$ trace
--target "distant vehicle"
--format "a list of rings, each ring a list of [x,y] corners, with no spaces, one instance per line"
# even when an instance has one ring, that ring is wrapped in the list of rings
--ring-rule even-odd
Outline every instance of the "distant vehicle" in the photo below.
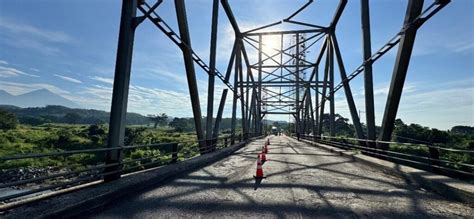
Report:
[[[277,136],[279,132],[279,129],[277,127],[273,126],[271,129],[271,133]]]

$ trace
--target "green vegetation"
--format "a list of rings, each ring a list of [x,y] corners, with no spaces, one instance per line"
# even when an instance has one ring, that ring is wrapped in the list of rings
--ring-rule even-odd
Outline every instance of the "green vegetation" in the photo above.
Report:
[[[76,150],[106,148],[108,128],[106,122],[109,115],[105,111],[72,109],[60,106],[52,106],[33,108],[23,108],[4,106],[0,108],[0,157],[16,156],[27,154],[40,154]],[[124,145],[145,145],[165,143],[178,143],[178,159],[181,160],[198,155],[199,151],[194,130],[194,120],[190,118],[170,118],[165,114],[143,116],[130,113],[127,116],[128,125],[125,131]],[[391,144],[389,150],[416,155],[429,156],[433,153],[426,146],[414,144],[421,143],[443,147],[467,150],[474,150],[474,128],[466,126],[454,126],[451,131],[443,131],[426,127],[416,124],[408,125],[397,119],[395,126],[392,141],[403,143],[413,143],[412,145],[402,144]],[[94,152],[63,156],[54,156],[38,158],[10,160],[0,163],[0,179],[6,179],[3,175],[7,170],[20,172],[26,169],[36,168],[42,170],[47,170],[51,173],[79,170],[95,165],[103,164],[105,159],[105,152]],[[172,149],[170,144],[165,146],[149,146],[123,150],[125,169],[140,169],[145,168],[146,164],[161,165],[170,162]],[[440,158],[455,162],[452,167],[459,169],[463,169],[459,163],[474,164],[473,158],[467,154],[444,151],[439,151]],[[355,137],[354,127],[342,116],[336,115],[335,127],[337,136],[346,137]],[[288,131],[294,131],[294,124],[282,122],[265,121],[267,131],[273,126]],[[230,133],[231,119],[225,117],[220,124],[221,133]],[[323,135],[329,135],[329,115],[323,115]],[[237,133],[240,129],[241,121],[237,120]],[[205,118],[202,125],[205,129]],[[309,123],[307,129],[311,129]]]
[[[154,128],[157,128],[158,125],[163,126],[167,125],[168,116],[165,113],[154,115],[148,115],[149,119],[154,122]]]
[[[418,124],[412,124],[408,125],[398,118],[395,122],[395,128],[391,140],[402,143],[424,144],[448,148],[464,150],[474,150],[474,132],[472,132],[473,128],[464,126],[456,126],[451,129],[451,131],[443,131],[422,126]],[[474,164],[474,160],[473,157],[466,153],[450,152],[451,151],[440,150],[439,155],[440,159],[454,162],[455,164],[446,165],[454,168],[469,171],[458,164],[463,163]],[[391,144],[389,149],[394,151],[428,157],[435,151],[431,151],[425,146],[397,144]]]
[[[472,171],[461,164],[461,163],[474,165],[474,161],[473,156],[466,153],[455,152],[444,150],[429,149],[426,145],[451,149],[470,150],[474,150],[474,127],[464,126],[455,126],[449,131],[444,131],[433,128],[425,127],[418,124],[406,124],[400,119],[395,120],[395,127],[392,136],[391,142],[399,142],[399,144],[389,144],[389,150],[391,151],[426,157],[431,157],[439,155],[439,159],[453,162],[450,164],[442,164],[445,166],[466,171]],[[356,138],[354,126],[347,121],[349,120],[337,114],[335,124],[337,137]],[[323,118],[323,134],[329,137],[329,115],[325,114]],[[419,158],[414,161],[427,162],[427,160]],[[351,143],[358,144],[358,141],[350,140]],[[377,135],[381,127],[376,127]],[[346,138],[341,141],[348,141]],[[366,126],[362,128],[366,131]]]
[[[0,109],[0,129],[4,130],[15,129],[18,123],[16,116],[12,113],[9,112],[5,110]]]
[[[102,125],[91,125],[87,126],[83,125],[59,124],[46,124],[38,126],[21,125],[14,129],[0,131],[0,157],[24,154],[50,153],[55,152],[77,150],[100,148],[106,147],[107,134],[108,130],[106,126]],[[125,145],[143,145],[175,142],[180,143],[178,149],[180,153],[180,159],[197,155],[197,146],[194,133],[176,133],[173,129],[157,128],[132,127],[125,130]],[[94,165],[104,162],[104,152],[96,152],[94,153],[84,153],[67,156],[60,156],[32,159],[13,160],[0,163],[0,169],[6,169],[25,167],[67,167],[73,169],[89,165]],[[156,159],[168,158],[164,155],[171,153],[171,148],[162,148],[144,147],[146,148],[133,149],[124,151],[125,161],[132,159],[147,157],[152,157]]]
[[[0,132],[0,156],[10,156],[22,154],[39,153],[49,153],[61,151],[85,149],[88,148],[97,148],[102,146],[106,137],[105,132],[101,135],[89,133],[90,127],[77,125],[46,124],[38,126],[21,125],[15,129]],[[0,169],[6,169],[24,167],[66,166],[70,167],[79,164],[88,165],[98,162],[98,155],[92,154],[82,154],[80,155],[74,155],[66,157],[51,157],[36,159],[29,159],[13,160],[0,163]]]

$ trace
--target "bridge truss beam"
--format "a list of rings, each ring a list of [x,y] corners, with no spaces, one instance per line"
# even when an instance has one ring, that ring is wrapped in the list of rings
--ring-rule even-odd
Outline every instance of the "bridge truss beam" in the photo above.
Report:
[[[242,32],[227,0],[212,0],[212,15],[209,66],[192,49],[184,0],[175,0],[174,3],[179,31],[179,35],[159,16],[156,10],[164,0],[122,0],[122,10],[113,90],[108,147],[123,146],[126,115],[135,29],[145,20],[149,20],[175,44],[181,49],[185,66],[197,137],[201,154],[213,149],[214,139],[218,137],[228,91],[233,92],[231,130],[233,143],[237,135],[237,105],[240,105],[242,135],[244,139],[264,133],[263,118],[267,115],[293,115],[297,135],[312,133],[317,137],[328,131],[331,136],[335,136],[335,105],[334,94],[343,87],[351,116],[358,138],[372,141],[376,139],[372,74],[372,64],[399,43],[399,47],[382,123],[382,129],[378,139],[384,141],[390,140],[416,34],[417,29],[425,22],[451,1],[447,0],[436,0],[422,12],[423,0],[409,0],[404,25],[400,32],[374,54],[371,53],[369,10],[368,0],[361,0],[361,18],[363,42],[363,63],[352,73],[347,76],[336,36],[336,28],[348,0],[340,0],[329,26],[312,24],[294,20],[301,11],[306,10],[314,2],[310,0],[285,19]],[[235,39],[225,74],[218,71],[216,67],[216,56],[219,7],[222,7],[235,33]],[[351,80],[364,71],[365,103],[366,107],[367,137],[363,131],[349,84]],[[208,91],[206,129],[202,128],[202,119],[194,63],[208,74]],[[214,124],[213,122],[213,100],[215,89],[215,76],[227,87],[223,91]],[[280,39],[280,48],[272,48],[274,54],[269,54],[266,48],[266,37],[276,37]],[[107,155],[107,164],[121,163],[121,150],[111,150]],[[321,48],[314,61],[308,61],[304,55],[312,46],[321,43]],[[272,31],[267,29],[285,23],[296,25],[302,29]],[[247,48],[256,50],[257,63],[250,63]],[[341,79],[340,83],[335,86],[334,74],[335,70],[334,62],[336,60]],[[284,47],[284,41],[295,37],[295,43]],[[329,101],[329,117],[325,112],[325,105]],[[312,72],[308,78],[301,75],[304,71]],[[117,175],[108,175],[105,180],[113,180]],[[329,123],[329,130],[323,129],[325,123]],[[386,150],[384,145],[377,146]],[[137,17],[137,10],[142,13]]]

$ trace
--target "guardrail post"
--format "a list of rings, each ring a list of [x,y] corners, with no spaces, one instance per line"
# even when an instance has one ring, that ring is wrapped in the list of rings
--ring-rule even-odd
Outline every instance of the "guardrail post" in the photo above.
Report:
[[[430,164],[433,172],[436,173],[440,173],[440,169],[438,167],[434,167],[440,165],[439,158],[439,150],[436,148],[429,147],[430,160]],[[428,145],[431,146],[433,145]],[[434,165],[436,166],[433,166]]]
[[[224,146],[227,147],[228,145],[228,139],[227,135],[224,139]]]
[[[469,153],[469,159],[470,163],[473,163],[474,161],[474,155],[473,153]],[[469,142],[469,150],[474,151],[474,142],[470,141],[472,142]]]
[[[178,143],[174,143],[173,145],[172,143],[172,158],[171,163],[176,163],[178,159]]]

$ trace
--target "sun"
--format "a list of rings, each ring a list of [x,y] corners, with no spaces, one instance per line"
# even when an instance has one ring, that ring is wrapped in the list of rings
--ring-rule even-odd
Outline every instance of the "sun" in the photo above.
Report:
[[[279,36],[265,36],[262,38],[262,42],[263,52],[267,54],[268,55],[274,55],[274,54],[278,53],[278,51],[276,51],[281,49],[281,37]]]

